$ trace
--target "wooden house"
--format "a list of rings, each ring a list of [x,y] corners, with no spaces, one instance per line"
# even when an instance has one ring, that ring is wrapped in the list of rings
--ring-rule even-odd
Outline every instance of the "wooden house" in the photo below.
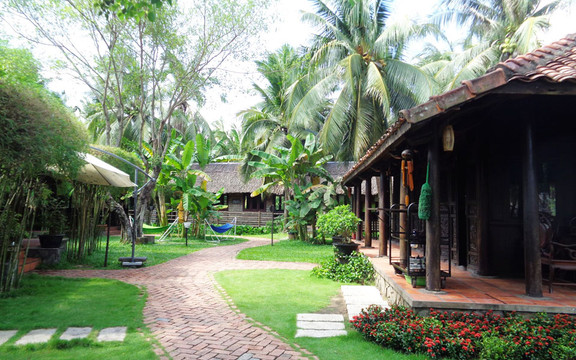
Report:
[[[576,253],[565,245],[576,245],[576,90],[576,33],[558,41],[527,54],[500,63],[481,77],[463,82],[460,87],[432,98],[426,103],[400,112],[399,119],[343,178],[343,183],[353,189],[355,210],[364,216],[364,228],[359,227],[357,239],[364,233],[365,246],[371,247],[373,229],[369,224],[377,219],[379,234],[379,255],[392,257],[390,242],[399,243],[400,256],[392,262],[401,271],[409,266],[412,249],[421,246],[419,256],[425,256],[426,290],[440,291],[446,275],[443,265],[456,266],[479,276],[523,278],[527,296],[542,297],[543,280],[573,282],[576,268]],[[429,219],[423,222],[416,216],[421,186],[428,180],[432,190]],[[375,178],[379,179],[378,193],[361,196],[360,186]],[[552,242],[557,245],[551,260],[549,246]],[[406,209],[412,203],[414,212]]]
[[[238,224],[257,226],[263,226],[270,221],[272,215],[270,211],[271,206],[274,206],[274,212],[282,212],[284,209],[283,201],[284,197],[284,191],[282,187],[275,187],[265,195],[252,197],[251,193],[262,185],[262,179],[256,178],[252,178],[244,182],[239,172],[240,163],[211,163],[203,170],[210,176],[211,180],[207,182],[207,191],[215,192],[224,189],[224,192],[220,199],[222,204],[228,206],[226,209],[220,212],[220,222],[229,222],[236,216]],[[325,165],[326,170],[330,173],[333,178],[341,178],[351,167],[353,163],[334,162],[330,162]],[[342,191],[338,196],[348,196]]]

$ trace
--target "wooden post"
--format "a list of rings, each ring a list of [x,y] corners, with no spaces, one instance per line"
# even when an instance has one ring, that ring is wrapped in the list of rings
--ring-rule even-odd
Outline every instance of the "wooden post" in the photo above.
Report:
[[[386,215],[384,209],[390,207],[388,203],[389,199],[389,195],[385,188],[391,188],[387,183],[387,177],[383,168],[379,175],[378,208],[379,208],[378,213],[379,237],[379,247],[378,256],[381,257],[385,256],[386,251],[387,247],[386,230]]]
[[[428,152],[428,162],[430,167],[429,180],[432,191],[431,218],[426,221],[426,289],[430,291],[441,291],[441,285],[440,269],[441,261],[440,224],[440,196],[439,147],[440,137],[437,131],[435,131],[432,139],[430,140]]]
[[[542,297],[542,280],[540,251],[539,232],[538,199],[536,168],[534,152],[534,145],[532,123],[528,122],[525,131],[525,151],[523,165],[523,224],[524,246],[525,276],[525,283],[526,295],[534,297]]]
[[[361,218],[361,183],[358,183],[354,185],[354,195],[355,213],[358,218]],[[356,235],[356,239],[357,241],[361,241],[362,237],[362,225],[360,222],[357,226]]]
[[[365,236],[364,240],[366,248],[371,248],[372,246],[371,220],[371,213],[368,209],[371,207],[372,199],[372,178],[370,175],[365,181],[365,194],[364,217],[364,226]]]
[[[400,228],[399,241],[399,262],[403,267],[407,267],[407,232],[409,231],[408,226],[408,218],[406,212],[399,212],[399,224]],[[403,185],[402,180],[402,176],[400,175],[400,181],[399,188],[400,186],[399,197],[400,195],[399,204],[399,210],[406,210],[408,205],[405,200],[407,193],[407,188]]]

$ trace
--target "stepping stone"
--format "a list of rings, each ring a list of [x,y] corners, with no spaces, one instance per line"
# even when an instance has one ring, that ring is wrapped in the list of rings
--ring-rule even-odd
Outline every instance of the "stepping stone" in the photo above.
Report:
[[[18,340],[15,344],[17,345],[21,345],[41,343],[45,343],[49,341],[52,336],[53,336],[57,329],[36,329],[31,331]]]
[[[66,330],[60,337],[61,340],[69,340],[87,338],[93,329],[90,327],[71,327],[67,329]]]
[[[381,294],[377,288],[373,286],[366,286],[356,285],[358,286],[350,285],[342,285],[341,290],[344,297],[351,296],[357,296],[377,298],[381,298]]]
[[[339,336],[347,335],[345,329],[344,318],[342,314],[318,314],[311,313],[307,314],[297,314],[297,330],[296,337],[308,337],[319,338]]]
[[[297,328],[302,329],[325,330],[344,330],[345,326],[343,322],[330,322],[310,321],[297,321]]]
[[[101,330],[97,338],[97,341],[101,342],[112,341],[123,341],[126,335],[127,327],[113,327],[109,328],[106,328]]]
[[[11,338],[17,333],[17,330],[7,330],[3,331],[0,331],[0,345],[4,344],[6,342]]]
[[[298,329],[296,334],[295,337],[303,337],[322,338],[340,336],[344,336],[348,333],[344,330],[316,330]]]
[[[364,305],[368,303],[370,304],[374,304],[384,306],[388,305],[387,301],[386,301],[380,296],[376,297],[368,296],[369,297],[358,296],[354,295],[356,296],[349,296],[345,297],[345,302],[346,300],[347,305]]]
[[[361,310],[373,304],[382,306],[384,308],[388,308],[389,306],[388,302],[383,299],[378,289],[373,286],[364,286],[342,285],[341,288],[347,307],[348,318],[351,319],[360,314]]]
[[[300,321],[320,321],[327,322],[325,321],[332,322],[343,322],[344,318],[342,314],[321,314],[310,313],[306,314],[297,314],[297,320]]]

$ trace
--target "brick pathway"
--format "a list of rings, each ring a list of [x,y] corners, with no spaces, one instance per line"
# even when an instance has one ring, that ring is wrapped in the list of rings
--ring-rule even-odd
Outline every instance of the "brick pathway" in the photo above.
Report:
[[[156,266],[125,270],[78,270],[44,271],[43,274],[73,277],[96,277],[116,279],[132,284],[146,286],[148,293],[148,297],[144,312],[145,321],[155,337],[174,359],[240,359],[244,360],[291,359],[307,359],[303,354],[308,352],[303,349],[294,349],[276,337],[272,332],[253,325],[252,321],[232,308],[222,296],[212,274],[220,270],[243,269],[285,269],[310,270],[314,264],[261,261],[248,261],[235,259],[236,254],[242,249],[267,244],[269,240],[252,238],[249,242],[235,245],[208,248]]]

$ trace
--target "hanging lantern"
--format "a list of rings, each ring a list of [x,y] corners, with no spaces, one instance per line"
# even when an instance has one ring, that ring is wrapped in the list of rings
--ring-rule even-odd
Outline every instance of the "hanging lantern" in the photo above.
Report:
[[[442,136],[443,150],[446,151],[453,151],[455,138],[454,131],[452,125],[449,125],[444,128]]]

